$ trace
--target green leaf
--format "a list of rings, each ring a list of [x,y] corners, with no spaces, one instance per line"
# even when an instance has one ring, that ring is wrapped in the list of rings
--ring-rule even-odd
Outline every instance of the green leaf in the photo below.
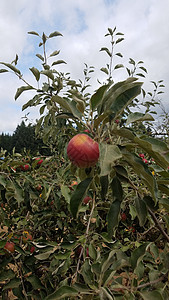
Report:
[[[89,256],[95,261],[97,257],[97,252],[94,245],[92,244],[94,243],[90,243],[89,248]]]
[[[14,196],[18,203],[18,206],[20,206],[20,203],[23,202],[24,202],[24,196],[23,189],[21,187],[17,182],[13,182],[14,194]]]
[[[33,67],[31,68],[30,69],[30,70],[33,74],[35,77],[38,82],[40,78],[40,73],[38,69],[34,67]]]
[[[90,100],[90,104],[92,109],[92,111],[94,111],[101,101],[105,92],[108,88],[108,85],[104,85],[100,87],[92,96]]]
[[[37,32],[33,31],[29,31],[28,34],[36,35],[39,36],[39,34]]]
[[[15,273],[10,269],[8,270],[3,270],[0,274],[0,282],[5,281],[11,279],[15,277]]]
[[[103,47],[99,50],[101,51],[105,51],[111,58],[112,55],[108,48],[107,47]]]
[[[154,177],[150,171],[147,165],[138,157],[134,154],[132,153],[126,152],[123,150],[122,150],[124,158],[132,167],[135,172],[141,179],[146,185],[149,189],[156,204],[157,198],[157,194],[158,188],[157,190],[157,185],[156,181]]]
[[[53,54],[50,54],[50,57],[58,55],[60,52],[61,51],[57,51],[57,50],[51,53]]]
[[[45,288],[41,283],[40,279],[36,276],[34,275],[29,275],[31,276],[27,277],[27,281],[30,282],[33,288],[33,289],[37,290],[38,289],[44,289]]]
[[[137,216],[139,220],[139,224],[140,226],[144,226],[147,219],[147,208],[146,204],[141,198],[137,197],[136,199],[135,197],[135,202],[137,214]]]
[[[126,107],[130,104],[133,99],[140,94],[141,90],[142,82],[137,82],[137,78],[131,77],[130,76],[127,80],[114,84],[105,94],[103,98],[98,111],[99,113],[100,114],[107,111],[116,115],[122,114],[122,113]]]
[[[61,185],[61,192],[65,199],[68,204],[70,203],[70,193],[69,195],[70,189],[67,187],[69,186]]]
[[[15,101],[21,94],[21,93],[25,91],[35,89],[31,86],[21,86],[21,87],[17,89],[17,91],[15,95]]]
[[[103,66],[100,70],[108,75],[109,73],[108,69],[104,67]]]
[[[3,288],[3,290],[9,289],[12,288],[10,289],[17,288],[21,285],[21,283],[20,279],[16,278],[12,279],[11,278],[10,282],[9,282],[6,284],[5,285]]]
[[[54,80],[54,76],[51,70],[44,70],[40,72],[42,73],[40,74],[44,74],[45,75],[52,80]]]
[[[0,69],[0,73],[8,72],[8,70],[4,69]]]
[[[86,259],[83,265],[82,264],[81,273],[82,275],[86,284],[90,285],[89,286],[93,285],[94,281],[94,278],[92,270],[91,272],[91,267],[89,259]]]
[[[154,119],[150,114],[146,113],[147,114],[136,112],[132,113],[130,113],[128,117],[126,122],[126,126],[131,123],[139,121],[154,121]]]
[[[119,43],[124,40],[124,38],[120,38],[116,40],[116,44]]]
[[[57,95],[56,95],[52,97],[51,100],[58,103],[64,110],[66,109],[68,111],[73,114],[74,117],[81,119],[82,114],[81,113],[77,108],[76,105],[78,104],[74,101],[72,101],[67,98],[63,98]]]
[[[54,62],[53,61],[52,66],[59,64],[63,64],[61,63],[68,64],[63,60],[58,60]]]
[[[116,199],[117,199],[121,202],[123,198],[123,191],[121,183],[117,176],[115,176],[112,181],[111,183],[111,187],[113,195],[113,198]]]
[[[118,147],[119,146],[106,144],[105,143],[101,143],[99,146],[100,152],[100,156],[99,160],[101,169],[101,173],[100,176],[105,176],[109,174],[112,169],[113,164],[116,160],[121,158],[122,156],[121,152]]]
[[[58,36],[63,36],[60,32],[56,31],[52,32],[49,36],[49,38],[55,37]]]
[[[122,57],[124,56],[120,53],[119,53],[114,54],[120,57]]]
[[[0,64],[2,64],[6,66],[13,71],[18,74],[21,75],[20,69],[19,71],[15,66],[12,65],[12,64],[0,62]]]
[[[36,54],[37,57],[43,61],[44,61],[44,57],[40,54]]]
[[[77,217],[78,211],[83,200],[87,192],[89,187],[92,180],[92,178],[86,178],[86,179],[78,184],[76,188],[71,197],[70,202],[70,209],[73,216],[75,218]]]
[[[108,191],[109,182],[108,175],[104,175],[106,176],[102,176],[100,177],[101,191],[101,199],[104,200],[105,200],[106,195]]]
[[[131,257],[130,262],[131,260],[131,265],[133,269],[134,270],[139,263],[143,258],[146,252],[146,250],[150,244],[150,243],[147,242],[137,248],[131,253]]]
[[[37,255],[35,255],[35,258],[39,260],[44,260],[48,259],[50,255],[54,253],[56,251],[56,247],[53,247],[51,250],[41,253]]]
[[[117,251],[117,249],[113,249],[115,250],[111,250],[108,254],[105,255],[103,263],[101,269],[101,273],[103,274],[109,269],[111,265],[114,261],[115,255]]]
[[[6,181],[4,177],[5,176],[0,175],[0,184],[4,187],[6,187],[7,182]]]
[[[110,209],[107,216],[108,225],[107,226],[108,236],[111,238],[114,232],[114,228],[118,225],[119,221],[120,208],[121,202],[119,199],[117,199],[111,204]]]
[[[139,292],[139,293],[144,300],[151,300],[149,299],[156,300],[165,300],[161,294],[160,291],[156,291],[157,290],[153,291],[147,291]]]
[[[151,137],[147,137],[143,136],[142,138],[135,137],[134,140],[144,151],[148,153],[150,157],[154,158],[154,159],[157,164],[158,165],[167,170],[169,163],[169,148],[165,142]]]
[[[125,66],[122,64],[118,64],[114,67],[114,71],[116,69],[123,68]]]
[[[73,297],[78,296],[78,291],[75,289],[69,286],[62,286],[53,293],[49,295],[44,299],[47,300],[55,300],[62,299],[66,297]]]

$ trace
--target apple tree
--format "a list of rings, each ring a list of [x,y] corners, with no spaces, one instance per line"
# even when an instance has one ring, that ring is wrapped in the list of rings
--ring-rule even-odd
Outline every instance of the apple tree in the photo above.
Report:
[[[23,106],[23,110],[33,107],[39,107],[40,116],[36,126],[36,133],[51,149],[51,157],[27,157],[14,153],[7,156],[2,149],[0,164],[1,219],[2,228],[0,245],[1,257],[0,287],[3,299],[10,293],[21,299],[143,299],[165,299],[169,297],[168,288],[169,254],[168,250],[169,206],[168,202],[169,190],[169,147],[167,142],[153,136],[148,128],[152,126],[154,120],[152,108],[159,104],[156,98],[162,91],[164,86],[162,81],[153,84],[157,90],[153,93],[144,91],[144,78],[147,72],[141,60],[137,64],[133,59],[129,59],[130,68],[121,63],[114,64],[118,59],[122,61],[123,55],[116,51],[125,36],[115,28],[109,28],[105,36],[110,38],[110,48],[102,47],[100,52],[105,52],[110,61],[100,71],[106,75],[103,83],[98,79],[99,86],[92,93],[88,92],[95,67],[85,64],[83,80],[73,80],[70,74],[59,71],[58,65],[66,63],[61,59],[55,59],[60,54],[58,49],[47,56],[47,42],[52,38],[61,38],[62,34],[56,31],[47,36],[44,32],[41,37],[35,30],[28,33],[40,39],[39,46],[42,52],[35,55],[42,63],[40,69],[31,66],[30,70],[35,80],[35,86],[27,82],[17,66],[18,56],[11,64],[2,62],[3,67],[0,72],[5,73],[12,71],[24,84],[16,91],[15,100],[25,92],[34,92],[34,96]],[[126,79],[118,82],[113,81],[114,74],[121,70],[126,71]],[[145,109],[140,110],[141,104]],[[13,247],[8,247],[11,242]]]

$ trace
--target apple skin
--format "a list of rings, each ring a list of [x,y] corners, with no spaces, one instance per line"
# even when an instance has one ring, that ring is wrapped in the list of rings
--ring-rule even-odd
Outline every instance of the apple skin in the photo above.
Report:
[[[21,165],[20,168],[24,171],[25,171],[29,170],[30,166],[27,164],[25,165]]]
[[[86,196],[83,200],[84,205],[85,204],[88,204],[89,201],[93,199],[92,198],[88,196]]]
[[[80,168],[88,168],[94,166],[97,162],[99,158],[99,146],[97,142],[87,135],[82,133],[83,134],[78,134],[73,137],[69,142],[67,148],[67,154],[72,163]]]
[[[38,157],[34,159],[38,161],[37,164],[39,167],[42,163],[43,161],[44,160],[39,157]]]
[[[122,213],[121,215],[121,219],[122,221],[126,221],[127,217],[125,213]]]
[[[4,250],[8,250],[6,251],[9,252],[14,253],[15,251],[15,246],[13,242],[6,242],[5,247],[4,245]]]
[[[138,155],[142,158],[144,158],[144,154],[142,153],[141,153]]]

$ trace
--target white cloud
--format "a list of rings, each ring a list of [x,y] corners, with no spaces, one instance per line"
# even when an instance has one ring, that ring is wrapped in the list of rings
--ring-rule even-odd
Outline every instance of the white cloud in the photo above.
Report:
[[[26,73],[26,77],[30,79],[30,73],[25,70],[39,63],[38,59],[34,60],[35,54],[42,49],[37,46],[39,41],[36,37],[27,35],[28,31],[34,30],[42,34],[43,30],[47,34],[58,29],[65,36],[52,39],[49,44],[49,50],[61,49],[61,52],[57,58],[66,60],[68,64],[61,66],[62,70],[70,72],[77,79],[83,76],[83,71],[84,63],[96,66],[96,71],[92,83],[96,86],[96,81],[98,77],[104,78],[104,74],[101,75],[99,69],[107,63],[108,61],[105,53],[98,52],[102,46],[110,46],[108,37],[104,37],[108,27],[112,27],[117,26],[118,31],[124,32],[125,41],[118,45],[117,52],[123,52],[124,58],[117,61],[126,65],[130,56],[136,61],[143,60],[148,70],[147,82],[150,80],[155,80],[164,79],[166,85],[168,84],[169,72],[169,55],[168,51],[169,45],[169,29],[168,25],[169,5],[168,0],[157,1],[157,0],[142,1],[128,0],[92,0],[88,1],[84,0],[64,0],[60,1],[50,0],[31,1],[21,0],[0,1],[0,32],[1,36],[0,61],[10,62],[14,59],[16,52],[20,58],[18,66]],[[21,99],[14,102],[15,89],[22,83],[8,74],[0,74],[0,101],[1,105],[0,116],[0,132],[4,131],[8,132],[14,130],[20,121],[20,117],[24,115],[21,111],[20,104],[27,100],[28,96],[22,96]],[[163,98],[167,99],[169,95],[169,87],[166,86]],[[116,72],[116,80],[120,80],[124,73]],[[165,101],[167,110],[169,106]],[[12,119],[8,116],[12,115]]]

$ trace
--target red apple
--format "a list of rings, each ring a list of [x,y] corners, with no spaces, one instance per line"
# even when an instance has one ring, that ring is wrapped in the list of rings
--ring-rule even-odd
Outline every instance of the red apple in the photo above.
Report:
[[[33,245],[30,250],[31,254],[32,253],[35,251],[35,247]]]
[[[142,153],[141,153],[138,155],[142,158],[144,158],[144,154]]]
[[[33,238],[31,234],[30,234],[26,231],[27,232],[23,232],[22,240],[25,245],[28,241],[32,241]],[[20,239],[21,239],[21,238],[20,237]]]
[[[121,216],[121,220],[124,221],[128,218],[127,217],[125,213],[122,213]]]
[[[13,242],[6,242],[5,246],[4,247],[5,251],[6,249],[8,253],[9,252],[14,253],[15,249],[15,246]]]
[[[116,119],[115,122],[117,124],[119,124],[120,120],[119,122],[119,119]]]
[[[88,168],[95,165],[97,162],[99,158],[99,147],[98,143],[88,136],[89,135],[83,134],[76,134],[69,142],[67,148],[67,154],[69,158],[72,162],[74,164],[80,168]]]
[[[148,163],[147,159],[143,159],[145,158],[141,159],[143,160],[143,162],[147,164]]]
[[[39,167],[42,163],[43,161],[44,160],[39,157],[38,157],[34,159],[38,161],[37,164]]]
[[[27,164],[25,165],[21,165],[21,169],[24,171],[25,171],[29,170],[30,166]]]
[[[36,190],[40,191],[42,188],[43,187],[39,184],[40,185],[36,186]]]
[[[84,205],[85,204],[88,204],[89,201],[93,199],[92,198],[88,196],[86,196],[83,200]]]

